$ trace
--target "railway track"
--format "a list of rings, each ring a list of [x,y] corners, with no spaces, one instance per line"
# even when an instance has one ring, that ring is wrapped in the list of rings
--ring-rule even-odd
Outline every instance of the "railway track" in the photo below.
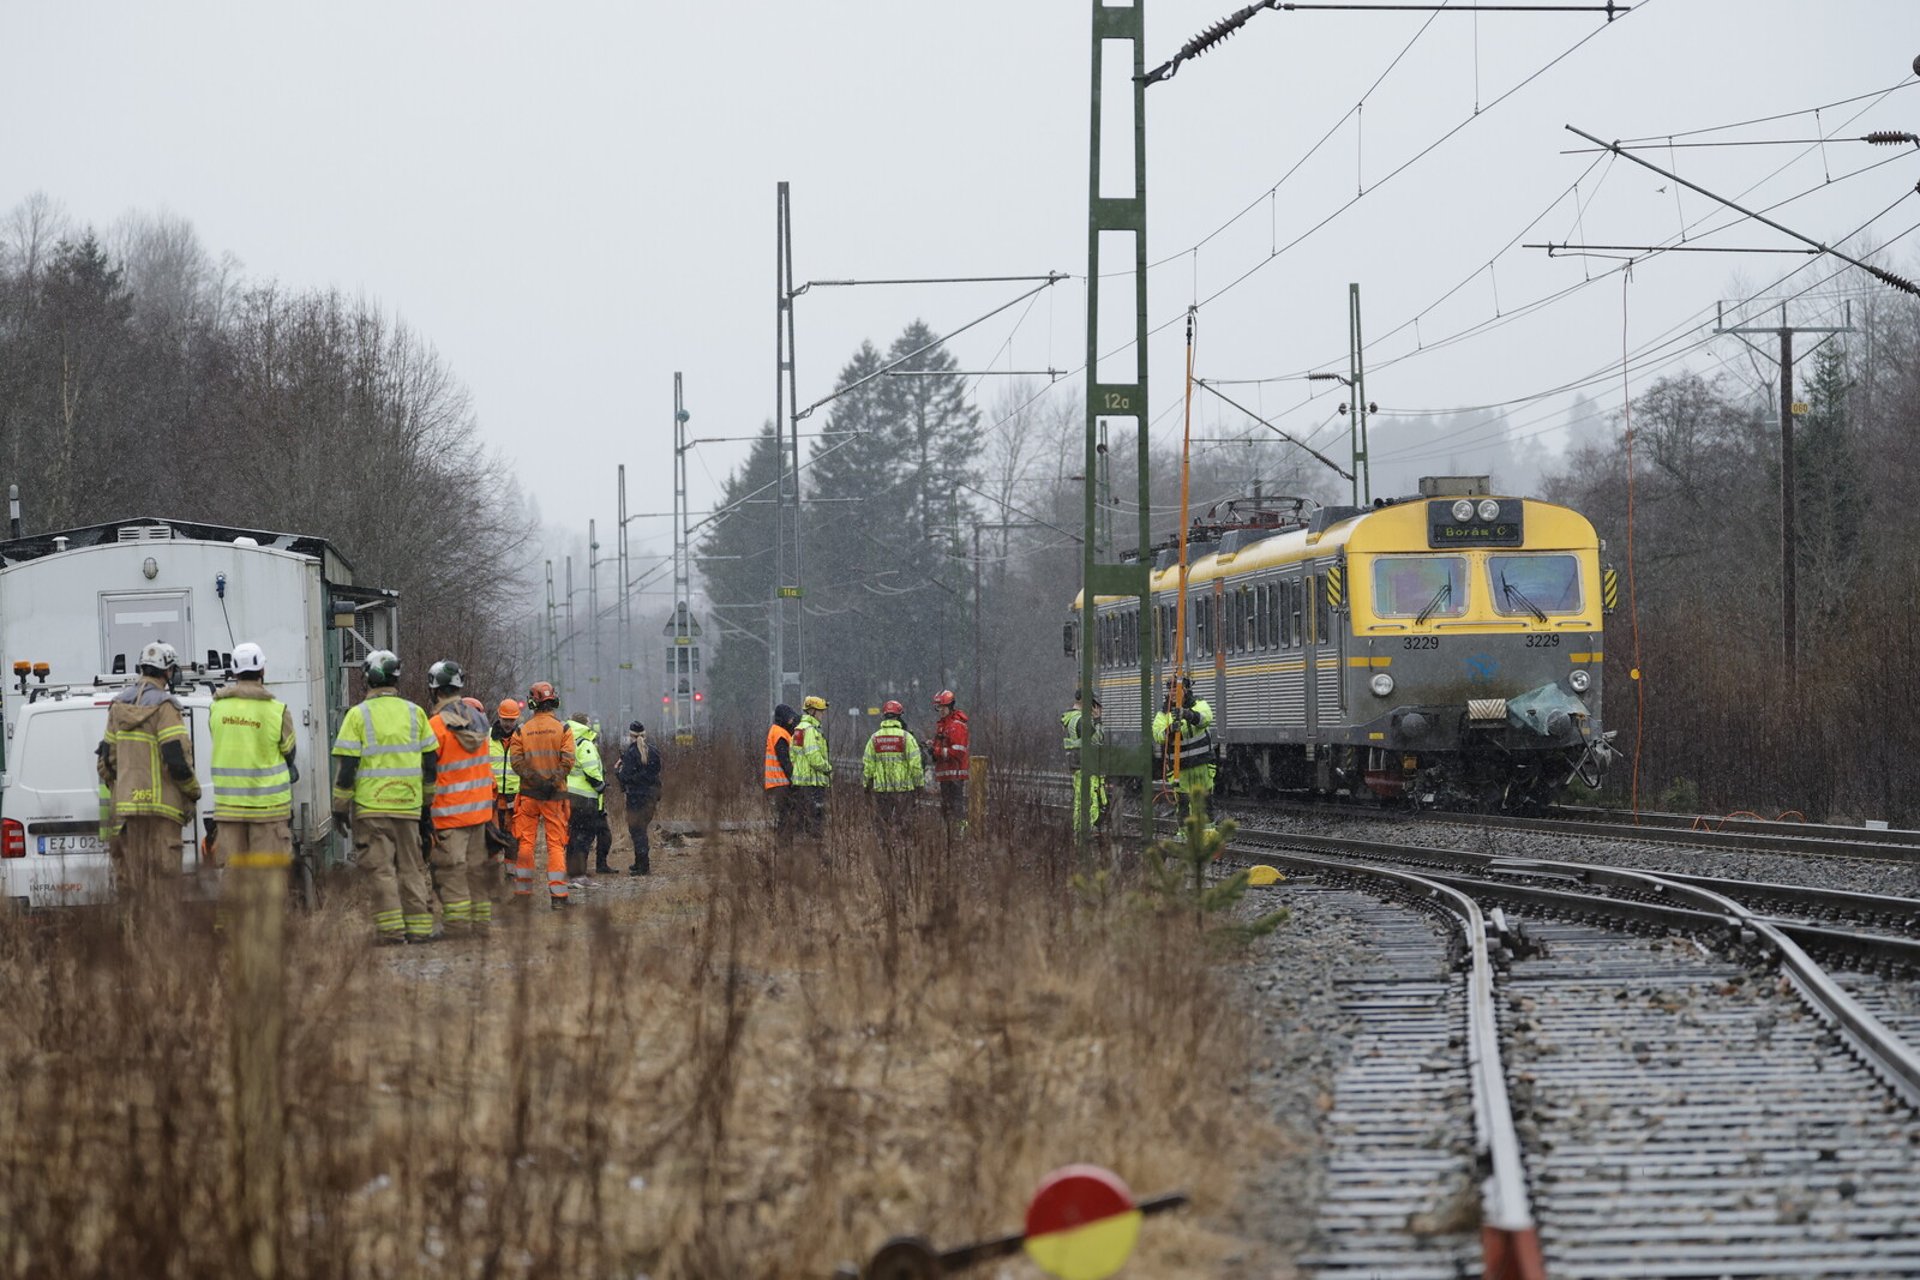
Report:
[[[1920,1001],[1910,980],[1920,947],[1911,937],[1863,933],[1821,915],[1837,905],[1856,918],[1906,921],[1911,907],[1859,902],[1870,894],[1788,900],[1792,886],[1766,886],[1770,907],[1794,907],[1800,918],[1779,918],[1690,879],[1565,864],[1500,867],[1495,857],[1352,840],[1243,831],[1234,852],[1402,901],[1424,891],[1431,906],[1467,899],[1480,911],[1488,964],[1500,970],[1483,1012],[1469,989],[1467,1017],[1495,1020],[1490,1050],[1454,1035],[1449,1044],[1471,1062],[1504,1053],[1503,1075],[1515,1091],[1508,1121],[1521,1145],[1525,1186],[1528,1224],[1487,1233],[1486,1276],[1920,1275],[1920,1059],[1906,1035],[1920,1029]],[[1395,1147],[1351,1149],[1354,1133],[1405,1134],[1414,1079],[1400,1079],[1408,1094],[1380,1091],[1387,1109],[1369,1129],[1353,1095],[1339,1098],[1329,1134],[1330,1200],[1321,1210],[1325,1247],[1310,1260],[1317,1275],[1441,1275],[1433,1248],[1412,1218],[1392,1219],[1408,1204],[1365,1178],[1395,1179]],[[1409,993],[1365,992],[1380,1041],[1430,1048],[1442,1019],[1437,991],[1407,1004],[1403,1031],[1392,1020]],[[1865,968],[1835,976],[1820,965],[1801,940]],[[1371,1195],[1379,1213],[1354,1212]],[[1496,1222],[1485,1187],[1480,1209]]]
[[[1920,970],[1920,899],[1241,826],[1232,855],[1276,864],[1311,883],[1363,891],[1455,918],[1460,898],[1476,905],[1496,978],[1491,1050],[1449,1035],[1453,1066],[1432,1050],[1441,1027],[1480,1017],[1472,992],[1390,974],[1350,993],[1376,1059],[1340,1086],[1325,1133],[1330,1174],[1311,1271],[1326,1276],[1445,1274],[1447,1234],[1419,1231],[1446,1171],[1445,1107],[1426,1109],[1428,1149],[1417,1152],[1419,1101],[1451,1096],[1420,1089],[1420,1077],[1502,1054],[1525,1177],[1526,1225],[1486,1233],[1485,1276],[1687,1277],[1920,1274]],[[1454,1274],[1474,1274],[1455,1242]],[[1475,1125],[1475,1161],[1490,1168]],[[1497,1221],[1484,1187],[1480,1211]],[[1393,945],[1411,946],[1402,925]]]
[[[1296,798],[1252,798],[1236,795],[1223,798],[1222,811],[1228,814],[1294,812],[1325,818],[1346,817],[1371,821],[1451,825],[1482,831],[1493,830],[1624,840],[1645,844],[1670,845],[1761,853],[1809,855],[1901,864],[1920,864],[1920,831],[1794,822],[1754,818],[1643,812],[1634,817],[1595,807],[1557,806],[1539,817],[1382,807],[1345,801],[1318,801]],[[1066,792],[1068,774],[1042,772],[1026,776],[1028,785]]]

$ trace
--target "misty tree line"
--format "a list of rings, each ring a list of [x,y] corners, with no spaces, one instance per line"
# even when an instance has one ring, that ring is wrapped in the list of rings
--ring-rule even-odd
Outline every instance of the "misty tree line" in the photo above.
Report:
[[[469,395],[425,340],[371,303],[325,290],[292,290],[244,277],[231,258],[212,258],[185,220],[129,215],[105,233],[73,222],[50,199],[35,195],[0,220],[0,483],[19,483],[29,532],[149,515],[323,536],[354,563],[358,582],[401,591],[401,654],[412,684],[436,658],[453,656],[468,664],[482,687],[505,687],[512,644],[498,622],[520,598],[529,515],[499,456],[481,448]]]
[[[1642,722],[1641,803],[1702,803],[1708,810],[1790,808],[1815,816],[1920,819],[1920,793],[1911,764],[1920,750],[1920,625],[1920,515],[1913,498],[1920,481],[1920,307],[1868,281],[1853,300],[1854,333],[1836,336],[1796,362],[1795,395],[1807,408],[1794,427],[1798,682],[1789,688],[1783,660],[1778,367],[1756,357],[1751,377],[1679,373],[1656,381],[1632,401],[1634,570],[1639,602],[1639,664],[1645,677],[1643,722],[1628,675],[1634,661],[1633,621],[1624,607],[1607,622],[1607,715],[1629,752]],[[1581,510],[1596,522],[1614,564],[1627,569],[1626,420],[1617,414],[1608,437],[1571,452],[1563,471],[1547,481],[1547,495]],[[1611,786],[1628,785],[1624,767]]]
[[[974,720],[982,747],[1043,751],[1058,738],[1058,714],[1071,703],[1077,666],[1063,654],[1060,631],[1079,578],[1085,414],[1077,386],[1012,381],[978,401],[983,383],[956,373],[955,359],[918,321],[882,349],[865,342],[845,364],[824,426],[803,449],[804,640],[806,688],[834,703],[830,732],[872,729],[871,716],[847,717],[895,697],[908,706],[909,725],[929,723],[931,694],[951,687]],[[723,731],[746,734],[767,717],[769,604],[774,592],[775,505],[776,446],[770,425],[723,487],[716,519],[697,544],[697,563],[720,638],[708,677],[714,715]],[[1197,453],[1194,470],[1196,508],[1253,490],[1339,496],[1275,436]],[[1099,474],[1103,560],[1136,545],[1135,445],[1116,430]],[[1175,525],[1179,486],[1178,431],[1156,435],[1150,465],[1155,530],[1162,537]],[[894,375],[860,380],[924,347]]]

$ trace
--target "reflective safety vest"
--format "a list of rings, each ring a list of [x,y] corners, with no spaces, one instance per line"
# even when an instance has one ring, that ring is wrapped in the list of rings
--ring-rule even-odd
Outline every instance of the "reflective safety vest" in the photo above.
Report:
[[[424,804],[422,765],[424,755],[438,747],[424,711],[389,688],[375,689],[366,700],[348,711],[331,752],[334,756],[360,759],[352,790],[333,789],[333,799],[337,807],[350,800],[361,815],[419,818]]]
[[[194,800],[164,764],[164,746],[177,742],[192,767],[192,742],[177,703],[162,681],[144,675],[116,695],[109,707],[105,739],[109,757],[102,764],[103,780],[109,780],[117,823],[123,824],[132,817],[159,817],[184,824],[194,809]]]
[[[99,836],[104,841],[110,841],[119,834],[120,826],[116,819],[111,790],[103,780],[98,786],[99,806]]]
[[[898,719],[887,716],[869,739],[863,756],[863,776],[865,783],[877,792],[895,793],[915,790],[922,784],[924,773],[920,744]]]
[[[1061,723],[1063,730],[1063,747],[1068,757],[1070,767],[1076,770],[1080,769],[1080,761],[1082,712],[1077,708],[1071,708],[1061,714]],[[1103,742],[1103,726],[1096,721],[1092,726],[1089,737],[1091,744],[1097,745]]]
[[[955,709],[937,720],[929,745],[935,780],[941,782],[963,782],[969,779],[970,736],[968,719],[965,712]]]
[[[1214,719],[1210,705],[1205,699],[1197,699],[1190,708],[1200,717],[1200,724],[1196,727],[1176,722],[1172,713],[1163,711],[1156,715],[1153,724],[1153,731],[1163,758],[1170,743],[1171,736],[1177,727],[1180,732],[1179,764],[1182,769],[1215,763],[1215,752],[1210,730]]]
[[[574,764],[575,748],[571,730],[550,711],[541,710],[526,718],[508,743],[511,766],[522,781],[524,794],[533,800],[556,800],[566,793],[566,782]]]
[[[292,817],[292,781],[287,762],[281,751],[282,731],[288,715],[284,704],[273,698],[222,696],[214,699],[209,716],[215,820],[272,821]]]
[[[518,794],[521,780],[511,767],[508,739],[490,734],[488,744],[491,765],[497,796],[510,798]]]
[[[567,779],[567,790],[572,795],[595,801],[597,805],[604,803],[603,793],[592,784],[604,782],[604,772],[597,746],[597,733],[591,726],[573,722],[576,726],[573,730],[575,749],[575,764]]]
[[[781,765],[777,749],[778,744],[783,741],[789,743],[789,760],[795,764],[791,747],[794,735],[782,725],[775,724],[770,727],[766,740],[764,766],[764,790],[771,790],[790,785],[790,780]]]
[[[469,751],[447,727],[441,714],[436,714],[428,721],[438,744],[438,756],[431,812],[434,828],[444,830],[481,825],[491,820],[495,803],[495,792],[490,751],[486,746]]]
[[[802,716],[794,732],[792,757],[794,786],[826,787],[830,785],[833,766],[828,754],[827,738],[818,719],[810,713]]]

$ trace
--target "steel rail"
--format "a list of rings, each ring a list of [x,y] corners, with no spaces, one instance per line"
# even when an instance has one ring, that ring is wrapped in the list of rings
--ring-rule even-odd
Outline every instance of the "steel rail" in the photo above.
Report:
[[[1607,821],[1597,815],[1611,811],[1571,806],[1555,806],[1544,818],[1443,810],[1392,810],[1319,802],[1296,797],[1250,801],[1236,796],[1237,803],[1272,809],[1288,808],[1333,817],[1345,816],[1373,821],[1436,822],[1547,834],[1585,835],[1655,844],[1669,844],[1750,852],[1797,853],[1888,862],[1920,862],[1920,830],[1878,830],[1849,826],[1669,813],[1642,812],[1638,821]],[[1064,786],[1067,774],[1041,769],[1023,774],[1023,780],[1031,784]],[[1711,831],[1684,824],[1708,821],[1718,824]]]
[[[1863,841],[1875,844],[1920,845],[1920,830],[1893,828],[1871,828],[1863,826],[1763,818],[1758,816],[1702,814],[1644,810],[1618,825],[1640,828],[1648,826],[1719,832],[1788,835],[1844,842]],[[1603,822],[1619,819],[1622,811],[1582,805],[1558,804],[1548,807],[1548,817]]]
[[[1489,1280],[1544,1280],[1544,1264],[1536,1224],[1532,1216],[1524,1164],[1503,1068],[1495,1010],[1493,969],[1487,946],[1487,919],[1471,896],[1435,878],[1393,868],[1294,854],[1285,859],[1296,867],[1383,880],[1451,917],[1468,947],[1468,1059],[1476,1133],[1476,1154],[1485,1172],[1481,1185],[1483,1275]]]
[[[1849,1041],[1885,1084],[1909,1105],[1920,1109],[1920,1054],[1853,998],[1816,963],[1795,937],[1852,949],[1858,946],[1882,957],[1898,953],[1910,964],[1920,957],[1920,944],[1876,935],[1861,935],[1778,920],[1759,914],[1724,894],[1665,874],[1530,858],[1510,868],[1565,874],[1572,883],[1632,886],[1649,895],[1686,901],[1686,907],[1492,881],[1467,881],[1448,875],[1427,877],[1462,892],[1511,897],[1555,909],[1631,919],[1639,923],[1681,928],[1721,923],[1742,938],[1752,937],[1773,955],[1808,1007]],[[1490,855],[1385,844],[1372,841],[1259,833],[1250,841],[1239,832],[1235,839],[1272,853],[1267,841],[1283,846],[1299,843],[1324,851],[1363,856],[1437,858],[1497,870],[1499,861]]]
[[[1237,838],[1266,847],[1291,846],[1348,856],[1385,857],[1489,875],[1543,877],[1637,893],[1648,899],[1669,898],[1675,889],[1736,901],[1742,893],[1803,914],[1811,906],[1908,922],[1914,936],[1835,928],[1826,922],[1751,913],[1807,946],[1920,971],[1920,900],[1874,895],[1851,891],[1739,881],[1680,873],[1653,872],[1578,861],[1511,856],[1431,846],[1405,845],[1356,838],[1277,832],[1241,827]],[[1662,917],[1657,911],[1644,915],[1644,921],[1683,928],[1685,922],[1676,917]]]
[[[1412,816],[1419,820],[1453,822],[1490,828],[1555,834],[1584,835],[1649,843],[1681,845],[1752,852],[1809,854],[1894,862],[1920,862],[1920,845],[1902,840],[1870,840],[1855,838],[1743,829],[1710,831],[1584,819],[1530,818],[1507,815],[1454,813],[1442,811],[1424,811]]]

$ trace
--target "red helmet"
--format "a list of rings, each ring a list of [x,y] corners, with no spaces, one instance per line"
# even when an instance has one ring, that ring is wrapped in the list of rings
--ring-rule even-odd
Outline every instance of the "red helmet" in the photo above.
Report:
[[[950,690],[942,690],[933,695],[932,701],[935,706],[948,707],[955,703],[955,694]]]
[[[897,716],[904,714],[903,704],[897,700],[887,700],[882,707],[882,715]]]
[[[540,681],[532,684],[529,689],[527,701],[537,709],[544,706],[557,704],[558,700],[557,694],[552,684],[545,681]]]

